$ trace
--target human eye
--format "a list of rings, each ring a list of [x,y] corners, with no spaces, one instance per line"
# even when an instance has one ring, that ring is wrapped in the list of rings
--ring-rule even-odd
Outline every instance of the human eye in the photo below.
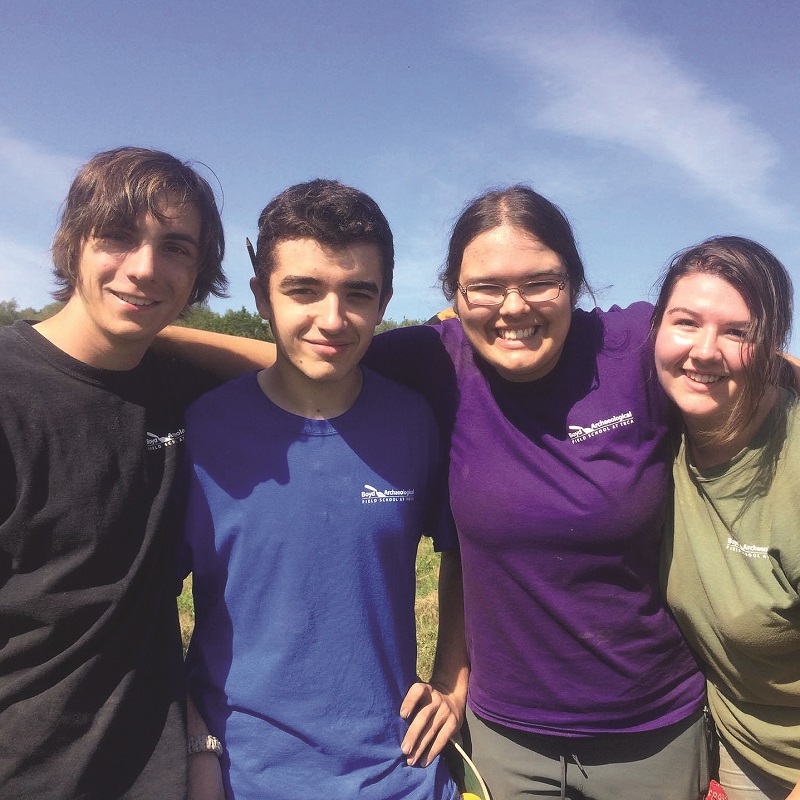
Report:
[[[485,292],[494,292],[503,291],[503,287],[499,285],[488,283],[473,283],[475,284],[470,284],[467,288],[474,291]]]
[[[135,246],[133,236],[130,232],[123,229],[113,228],[105,228],[93,233],[90,240],[93,248],[99,252],[104,252],[110,255],[120,255],[128,252]]]
[[[374,294],[364,291],[353,291],[348,294],[349,298],[353,301],[361,303],[371,302],[374,298]]]
[[[747,341],[748,337],[748,331],[742,328],[732,328],[728,330],[728,336],[736,340],[741,341]]]
[[[530,281],[523,284],[521,288],[527,291],[548,290],[560,284],[556,279],[537,279],[539,280]]]
[[[520,294],[527,300],[544,300],[555,299],[559,294],[561,287],[560,281],[554,278],[548,278],[529,281],[520,286]]]
[[[303,286],[293,286],[284,290],[284,294],[299,301],[306,302],[313,300],[316,296],[316,292],[311,287]]]
[[[130,232],[123,229],[107,228],[96,232],[94,238],[102,242],[108,242],[127,243],[131,241],[132,237]]]
[[[187,246],[174,242],[166,242],[163,247],[164,251],[172,254],[181,255],[190,255],[190,252]]]
[[[469,302],[482,302],[486,301],[493,302],[503,299],[506,292],[505,287],[496,284],[486,283],[476,283],[467,285],[466,287]]]

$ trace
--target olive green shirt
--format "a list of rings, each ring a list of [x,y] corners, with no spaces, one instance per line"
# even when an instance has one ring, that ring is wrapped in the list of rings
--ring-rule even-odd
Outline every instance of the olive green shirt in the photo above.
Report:
[[[674,519],[666,525],[662,563],[662,582],[668,602],[689,642],[707,665],[709,706],[723,739],[749,762],[789,787],[800,781],[800,542],[800,405],[794,395],[785,391],[750,445],[724,465],[699,470],[688,459],[685,435],[673,468],[675,484]]]

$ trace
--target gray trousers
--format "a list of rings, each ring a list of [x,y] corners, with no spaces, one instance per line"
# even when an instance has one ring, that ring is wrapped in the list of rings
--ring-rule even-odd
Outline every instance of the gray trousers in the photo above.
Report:
[[[532,734],[481,720],[468,707],[467,722],[473,760],[492,794],[492,800],[522,800],[526,798],[568,798],[574,800],[696,800],[706,797],[710,780],[710,762],[706,723],[702,711],[681,722],[652,731],[601,735],[588,738],[563,737]]]

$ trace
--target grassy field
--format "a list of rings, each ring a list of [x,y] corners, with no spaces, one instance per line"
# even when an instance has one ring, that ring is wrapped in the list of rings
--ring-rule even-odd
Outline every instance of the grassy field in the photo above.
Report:
[[[424,538],[420,545],[416,565],[416,612],[418,639],[418,653],[417,666],[418,674],[424,679],[429,679],[433,660],[438,620],[438,610],[437,589],[439,562],[439,555],[434,553],[430,539]],[[194,622],[194,615],[191,591],[191,575],[184,584],[183,591],[178,600],[178,606],[184,643],[184,648],[188,645]]]

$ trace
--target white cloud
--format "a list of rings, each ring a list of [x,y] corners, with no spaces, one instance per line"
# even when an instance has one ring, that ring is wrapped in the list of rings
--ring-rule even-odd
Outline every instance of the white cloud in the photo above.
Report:
[[[17,197],[21,195],[35,199],[42,203],[59,203],[65,197],[72,176],[80,162],[75,158],[51,152],[42,147],[12,135],[6,127],[0,125],[0,176],[7,191],[11,189]]]
[[[696,77],[662,41],[630,31],[614,14],[608,3],[595,3],[590,0],[564,0],[555,6],[536,0],[488,4],[473,3],[469,39],[476,47],[508,63],[519,80],[533,85],[527,112],[531,126],[627,147],[679,169],[684,176],[709,195],[732,204],[762,222],[780,226],[793,226],[796,214],[770,197],[770,179],[779,162],[779,151],[771,137],[748,118],[747,109],[714,93],[712,89]]]
[[[0,203],[0,300],[16,299],[20,306],[39,308],[52,301],[51,263],[48,250],[55,225],[58,209],[66,194],[72,176],[80,162],[72,157],[52,152],[43,147],[13,135],[6,126],[0,125],[0,184],[3,188]]]
[[[49,254],[47,250],[25,245],[0,235],[0,300],[8,300],[15,299],[20,307],[30,307],[39,308],[53,300],[50,294],[53,287]]]

